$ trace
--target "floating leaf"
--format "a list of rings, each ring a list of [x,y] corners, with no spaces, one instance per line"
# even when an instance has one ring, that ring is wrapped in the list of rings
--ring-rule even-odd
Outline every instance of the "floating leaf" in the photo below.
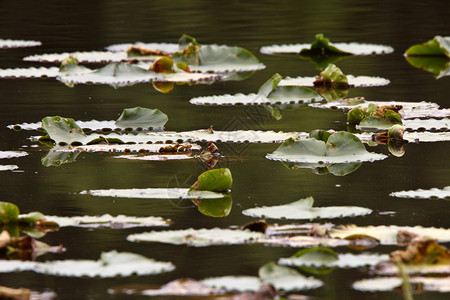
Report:
[[[180,245],[185,245],[197,247],[201,247],[217,245],[229,245],[250,243],[254,243],[259,239],[264,239],[264,234],[257,232],[253,232],[246,230],[241,230],[221,229],[217,228],[211,229],[192,229],[165,231],[154,231],[137,234],[132,234],[127,237],[127,240],[133,242],[156,242]]]
[[[30,47],[34,47],[39,46],[41,45],[41,41],[21,40],[1,39],[0,40],[0,48],[13,48]]]
[[[262,105],[285,104],[308,103],[322,99],[313,89],[304,87],[292,86],[278,86],[278,84],[281,80],[282,77],[278,74],[274,74],[271,78],[264,83],[259,89],[257,94],[250,94],[246,95],[242,94],[228,95],[214,96],[198,97],[190,99],[190,103],[197,105]]]
[[[382,261],[385,261],[389,259],[389,255],[385,254],[369,253],[354,254],[350,253],[340,254],[336,254],[328,253],[332,249],[319,247],[320,248],[308,248],[300,251],[288,258],[280,258],[278,263],[282,265],[293,266],[318,267],[327,267],[350,268],[356,268],[366,266],[373,266]],[[324,251],[320,249],[328,249]]]
[[[406,50],[405,55],[410,56],[421,56],[425,55],[440,56],[445,56],[450,58],[450,37],[435,36],[433,39],[426,42],[422,44],[412,46]]]
[[[346,225],[344,226],[334,227],[329,230],[330,237],[335,238],[344,239],[353,236],[363,235],[372,237],[377,240],[383,245],[397,245],[399,242],[399,232],[409,232],[414,234],[419,237],[425,237],[437,240],[439,242],[446,242],[450,241],[450,229],[427,227],[413,226],[415,227],[405,226],[394,226],[396,225],[384,226],[386,225],[361,227],[354,225]]]
[[[387,157],[385,155],[373,153],[369,153],[365,148],[361,141],[353,134],[346,132],[336,132],[329,137],[326,143],[312,138],[301,139],[295,140],[291,138],[282,143],[278,149],[272,153],[266,155],[266,158],[273,160],[293,162],[312,163],[331,163],[329,164],[382,160]]]
[[[198,176],[198,180],[191,186],[190,191],[205,191],[222,192],[227,191],[231,188],[232,182],[232,178],[231,171],[227,168],[221,168],[219,169],[214,169],[206,171]]]
[[[90,52],[80,52],[64,53],[56,54],[58,53],[50,54],[44,54],[27,56],[22,60],[26,61],[41,62],[60,63],[69,57],[74,57],[81,63],[100,63],[119,62],[128,60],[126,52],[115,53],[107,51],[92,51]]]
[[[116,122],[115,125],[120,128],[163,128],[168,119],[167,115],[157,109],[151,109],[139,107],[134,107],[136,108],[124,109],[124,110]]]
[[[309,219],[311,220],[317,218],[334,218],[366,215],[372,212],[370,209],[356,206],[341,206],[319,207],[313,207],[314,200],[311,196],[285,205],[269,206],[258,207],[244,210],[242,213],[248,216],[260,218],[283,219]]]
[[[137,42],[135,43],[128,43],[109,45],[111,46],[106,47],[106,50],[113,52],[127,52],[127,50],[131,47],[141,47],[149,49],[153,49],[158,51],[162,51],[166,52],[173,53],[179,50],[179,45],[176,43],[147,43]]]
[[[314,81],[314,86],[330,86],[349,87],[348,80],[347,78],[339,68],[333,64],[330,64],[326,69],[321,72],[319,77]]]
[[[224,276],[220,277],[213,277],[204,279],[200,281],[203,285],[214,288],[218,289],[222,289],[226,291],[233,292],[254,292],[258,290],[261,286],[263,284],[260,278],[252,276]]]
[[[157,274],[165,272],[169,272],[175,269],[174,265],[169,262],[159,262],[134,253],[120,252],[114,250],[109,252],[103,252],[99,260],[95,261],[91,260],[60,260],[44,262],[3,261],[0,267],[0,272],[8,273],[15,271],[31,271],[48,275],[72,277],[92,277],[110,278],[118,276],[124,277],[129,276],[136,275],[140,276]]]
[[[86,140],[86,136],[81,128],[77,125],[73,119],[67,118],[62,118],[58,116],[53,117],[47,117],[42,120],[42,127],[47,133],[52,140],[57,144],[71,144],[74,142],[81,142]]]
[[[446,118],[442,118],[444,119],[413,119],[405,120],[403,123],[404,128],[408,131],[426,130],[443,131],[449,131],[450,129],[450,119]]]
[[[323,282],[319,280],[312,277],[306,277],[302,275],[295,270],[284,266],[280,266],[273,262],[271,262],[266,264],[259,269],[259,276],[262,282],[272,284],[276,290],[291,291],[310,289],[314,289],[322,286]]]
[[[436,56],[438,57],[432,56],[405,56],[406,61],[411,65],[416,68],[427,71],[432,73],[436,79],[439,79],[446,76],[450,76],[450,60],[446,57]]]
[[[0,171],[10,171],[18,169],[18,166],[16,165],[0,165]]]
[[[79,193],[81,194],[85,194],[94,196],[107,197],[132,198],[153,199],[216,199],[225,197],[223,194],[210,191],[193,191],[186,188],[148,188],[144,189],[119,189],[97,190],[86,190]]]
[[[328,39],[324,38],[322,34],[318,34],[315,41],[311,44],[302,44],[280,45],[265,46],[261,47],[260,52],[264,54],[275,54],[280,53],[284,54],[291,53],[300,53],[304,55],[325,55],[334,54],[343,55],[347,54],[356,55],[387,54],[395,50],[389,46],[371,44],[353,43],[331,43]]]
[[[29,68],[16,68],[0,69],[0,78],[52,78],[56,77],[60,75],[59,68],[53,67],[48,68],[44,67],[35,68],[34,66]]]
[[[169,226],[170,222],[167,220],[160,217],[138,217],[128,216],[122,215],[112,216],[108,214],[97,216],[74,216],[70,217],[50,216],[45,216],[45,221],[57,223],[61,227],[73,226],[74,227],[82,227],[97,228],[106,227],[116,229],[140,227],[159,226]]]
[[[390,196],[402,198],[412,198],[423,199],[430,198],[449,199],[450,197],[450,186],[447,186],[442,189],[434,188],[428,190],[424,190],[422,189],[405,191],[395,192],[391,193]]]
[[[353,283],[352,287],[357,290],[362,291],[374,292],[389,291],[393,290],[402,286],[402,279],[398,277],[379,277],[375,278],[359,280]],[[409,283],[420,286],[420,289],[424,291],[450,292],[450,277],[409,277]]]
[[[0,223],[3,224],[14,223],[18,222],[19,210],[19,209],[15,204],[7,202],[4,202],[0,201]]]
[[[23,157],[28,155],[28,153],[23,151],[0,151],[0,159],[5,159],[14,158]]]
[[[379,77],[365,76],[360,76],[346,75],[348,82],[349,86],[360,87],[364,87],[383,86],[387,85],[391,82],[387,79]],[[314,86],[314,83],[317,77],[297,77],[293,78],[287,77],[280,81],[279,86],[305,86],[310,87]]]

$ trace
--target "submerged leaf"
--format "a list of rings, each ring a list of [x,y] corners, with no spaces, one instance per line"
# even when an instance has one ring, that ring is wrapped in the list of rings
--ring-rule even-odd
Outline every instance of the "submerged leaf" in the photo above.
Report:
[[[410,56],[432,55],[435,56],[445,56],[450,58],[450,37],[435,36],[433,39],[426,42],[422,44],[412,46],[406,50],[405,55]]]
[[[352,206],[341,206],[319,207],[313,207],[314,200],[311,196],[285,205],[270,206],[266,206],[248,209],[242,211],[243,214],[248,216],[260,218],[285,219],[300,219],[331,218],[358,216],[370,214],[373,211],[367,208]]]

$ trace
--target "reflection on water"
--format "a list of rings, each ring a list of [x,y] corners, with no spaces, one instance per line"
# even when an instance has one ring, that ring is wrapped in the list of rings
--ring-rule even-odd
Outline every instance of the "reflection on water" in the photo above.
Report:
[[[236,45],[249,50],[268,67],[238,81],[215,82],[209,85],[177,85],[168,93],[160,93],[149,83],[115,89],[102,85],[79,85],[69,88],[52,79],[0,79],[0,150],[16,150],[29,145],[29,132],[8,130],[6,125],[41,120],[44,116],[63,115],[79,120],[116,120],[123,108],[139,106],[159,109],[169,115],[166,130],[184,131],[213,126],[215,130],[275,130],[308,132],[316,128],[346,130],[346,115],[340,111],[296,107],[277,107],[268,110],[264,107],[196,106],[189,103],[189,99],[202,96],[256,92],[263,81],[276,73],[290,77],[318,75],[316,65],[295,55],[263,55],[258,50],[263,45],[310,42],[315,34],[322,32],[333,41],[387,44],[396,50],[388,55],[346,58],[334,63],[348,74],[384,77],[392,81],[388,86],[348,89],[348,97],[364,97],[369,100],[430,101],[448,108],[448,77],[433,78],[435,70],[444,71],[440,63],[404,61],[403,52],[411,45],[447,31],[446,1],[421,2],[327,1],[269,1],[263,4],[245,1],[207,3],[197,0],[170,2],[109,2],[46,3],[39,1],[23,4],[12,0],[1,5],[0,38],[40,40],[44,44],[38,48],[1,49],[0,68],[40,66],[21,59],[34,54],[100,50],[111,44],[133,42],[173,42],[183,33],[195,36],[200,43]],[[336,223],[366,225],[392,224],[448,227],[448,202],[422,199],[394,199],[388,195],[393,191],[447,187],[450,176],[449,143],[430,143],[408,144],[401,157],[391,155],[386,146],[369,150],[389,155],[387,159],[374,163],[367,163],[344,176],[319,176],[307,169],[292,170],[263,158],[280,146],[272,144],[239,144],[217,143],[222,155],[214,168],[231,168],[234,180],[231,198],[223,198],[223,206],[210,208],[208,203],[200,203],[197,210],[191,200],[141,199],[101,197],[79,194],[82,190],[163,187],[188,187],[209,167],[199,160],[164,161],[141,161],[114,159],[107,153],[81,153],[51,158],[39,147],[26,147],[29,156],[1,160],[2,165],[16,164],[21,172],[3,171],[0,187],[4,201],[16,203],[24,212],[35,211],[56,215],[92,215],[104,213],[163,217],[173,220],[173,229],[226,227],[245,224],[254,219],[241,214],[242,210],[257,206],[271,206],[310,196],[317,199],[317,206],[356,205],[375,210],[371,216],[337,219]],[[66,279],[27,273],[0,274],[3,286],[25,287],[42,292],[49,288],[57,293],[59,298],[107,298],[107,288],[129,283],[147,283],[163,284],[177,278],[190,277],[197,279],[228,275],[254,275],[260,266],[294,254],[296,249],[247,245],[198,249],[153,243],[143,244],[126,242],[126,235],[142,232],[138,229],[123,230],[65,228],[44,237],[43,241],[51,245],[63,244],[67,249],[63,259],[97,259],[102,251],[117,250],[137,253],[163,261],[171,260],[176,266],[175,271],[155,276],[106,280]],[[316,276],[326,284],[321,288],[300,293],[334,299],[362,296],[349,286],[362,275],[354,271],[336,269],[331,273]],[[377,298],[399,298],[398,293],[379,293]],[[200,208],[210,214],[228,216],[215,219],[198,212]],[[61,259],[58,255],[46,254],[41,260]],[[385,253],[398,247],[372,249]],[[433,69],[433,75],[413,66]],[[444,299],[446,294],[433,294],[434,299]],[[76,157],[76,163],[65,163]],[[45,168],[54,163],[60,167]]]

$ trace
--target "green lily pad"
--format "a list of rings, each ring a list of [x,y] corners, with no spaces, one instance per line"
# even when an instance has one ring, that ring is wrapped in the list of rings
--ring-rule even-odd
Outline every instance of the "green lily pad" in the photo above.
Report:
[[[395,197],[404,198],[405,198],[428,199],[426,198],[450,199],[450,186],[448,186],[441,189],[435,188],[434,188],[427,190],[422,189],[405,191],[394,192],[388,195]]]
[[[242,211],[243,214],[249,216],[259,218],[282,219],[307,219],[311,220],[317,218],[325,219],[328,218],[333,218],[350,217],[366,215],[372,213],[372,210],[366,208],[354,206],[341,206],[319,207],[313,207],[314,200],[311,196],[285,205],[267,206],[253,208]]]
[[[280,45],[265,46],[260,48],[260,52],[264,54],[281,54],[296,53],[306,55],[347,55],[361,55],[384,54],[392,53],[395,50],[389,46],[371,44],[353,43],[332,43],[321,34],[316,34],[316,40],[311,44],[302,44]]]
[[[227,168],[221,168],[219,169],[214,169],[206,171],[198,176],[198,180],[191,186],[190,191],[205,191],[222,192],[227,191],[231,188],[232,184],[232,178],[231,171]]]
[[[5,202],[0,201],[0,223],[5,224],[18,222],[19,210],[19,208],[14,204],[13,203]]]
[[[320,78],[316,79],[315,85],[318,85],[319,83],[323,83],[323,85],[328,86],[334,85],[343,86],[349,86],[347,77],[336,65],[332,64],[330,64],[327,68],[320,73]]]
[[[406,61],[411,65],[416,68],[432,73],[436,79],[439,79],[446,76],[450,76],[450,61],[447,57],[443,57],[439,56],[438,57],[432,56],[405,56]]]
[[[0,48],[15,48],[28,47],[32,47],[41,46],[42,43],[40,41],[24,40],[18,40],[4,39],[0,39]]]
[[[344,163],[381,160],[387,157],[381,154],[371,153],[366,150],[359,138],[352,134],[347,132],[336,132],[329,136],[327,142],[313,138],[300,139],[296,140],[291,138],[282,143],[278,149],[272,153],[266,155],[266,158],[273,160],[292,162],[311,163],[315,164],[320,163],[334,164],[337,163]]]
[[[42,127],[47,133],[50,138],[57,144],[71,144],[74,142],[81,142],[86,141],[86,136],[81,128],[77,125],[73,119],[68,118],[64,118],[57,116],[53,117],[47,117],[42,120]]]
[[[274,262],[270,262],[262,266],[259,270],[259,276],[263,283],[268,283],[272,285],[277,290],[282,290],[287,292],[292,291],[304,290],[309,289],[314,289],[322,286],[323,282],[319,280],[312,277],[306,277],[302,275],[295,270],[284,266],[279,266]]]
[[[168,116],[159,110],[157,109],[151,109],[139,107],[134,107],[136,108],[125,109],[115,123],[116,127],[127,128],[163,128],[168,120]]]
[[[406,50],[405,55],[410,56],[421,56],[425,55],[440,56],[445,56],[450,58],[450,37],[435,36],[433,39],[426,42],[422,44],[414,45]]]
[[[258,232],[253,232],[246,230],[241,230],[221,229],[217,228],[211,229],[191,229],[164,231],[153,231],[136,234],[132,234],[127,237],[127,240],[133,242],[156,242],[180,245],[185,245],[197,247],[201,247],[219,245],[230,245],[239,244],[254,243],[258,241],[258,239],[263,239],[265,235]]]
[[[0,272],[5,273],[21,271],[32,271],[43,274],[48,275],[68,277],[89,277],[112,278],[117,276],[124,277],[135,275],[141,276],[146,275],[150,275],[173,271],[175,267],[171,262],[159,262],[134,253],[120,252],[114,250],[109,252],[103,252],[99,260],[59,260],[44,262],[20,261],[4,261],[0,267]]]

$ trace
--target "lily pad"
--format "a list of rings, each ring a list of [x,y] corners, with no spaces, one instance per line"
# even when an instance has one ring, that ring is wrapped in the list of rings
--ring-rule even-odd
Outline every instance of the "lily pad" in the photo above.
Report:
[[[138,42],[134,43],[127,43],[117,44],[111,45],[106,47],[106,50],[113,52],[127,52],[127,50],[131,47],[141,47],[149,49],[151,49],[173,53],[179,50],[179,45],[176,43],[149,43]]]
[[[120,128],[163,128],[166,123],[168,119],[167,115],[157,109],[151,109],[139,107],[134,107],[136,108],[125,109],[115,123],[116,126]]]
[[[197,204],[199,212],[200,212],[204,215],[217,218],[220,217],[224,217],[228,216],[231,211],[232,205],[232,198],[230,197],[223,197],[225,198],[215,199],[200,199]]]
[[[255,292],[260,288],[263,283],[259,277],[249,276],[223,276],[221,277],[214,277],[206,278],[200,281],[204,285],[212,288],[221,289],[230,292]]]
[[[119,62],[128,60],[126,52],[122,52],[116,53],[108,51],[85,51],[83,52],[60,53],[33,55],[23,58],[24,61],[41,62],[60,63],[69,57],[74,57],[81,63],[100,63]]]
[[[19,168],[17,165],[0,165],[0,171],[10,171],[15,170]]]
[[[0,48],[14,48],[29,47],[33,47],[40,46],[42,43],[39,41],[25,40],[18,40],[4,39],[0,39]]]
[[[450,129],[450,119],[448,118],[445,118],[441,119],[413,119],[405,120],[403,123],[403,127],[408,131],[426,130],[441,131],[449,131]]]
[[[28,155],[28,153],[23,151],[0,151],[0,159],[5,159],[14,158],[23,157]]]
[[[390,196],[402,198],[411,198],[422,199],[433,198],[446,199],[450,199],[450,186],[447,186],[442,189],[434,188],[427,190],[420,189],[416,190],[403,191],[395,192],[391,193]]]
[[[389,84],[390,80],[383,78],[379,77],[367,76],[360,76],[346,75],[349,85],[355,87],[365,87],[384,86]],[[279,82],[279,86],[305,86],[310,87],[314,86],[314,83],[317,77],[297,77],[293,78],[287,77]]]
[[[389,255],[385,254],[369,253],[354,254],[350,253],[338,254],[332,255],[325,251],[318,251],[317,248],[310,248],[301,250],[289,258],[281,258],[278,260],[278,264],[290,266],[320,267],[356,268],[367,266],[373,266],[382,261],[385,261],[389,259]],[[322,249],[320,246],[318,249]],[[323,249],[329,249],[328,247]]]
[[[120,252],[114,250],[109,252],[103,252],[98,261],[88,260],[60,260],[44,262],[4,261],[0,267],[0,272],[7,273],[21,271],[31,271],[48,275],[70,277],[91,277],[112,278],[117,276],[124,277],[135,275],[141,276],[158,274],[172,271],[176,268],[171,262],[159,262],[134,253]]]
[[[213,246],[218,245],[230,245],[251,243],[255,243],[259,239],[263,239],[265,235],[258,232],[253,232],[246,230],[218,229],[220,228],[206,229],[191,229],[166,231],[153,231],[136,234],[132,234],[127,237],[127,240],[133,242],[156,242],[180,245],[185,245],[197,247]]]
[[[301,44],[279,45],[265,46],[260,48],[260,52],[264,54],[290,54],[288,53],[307,55],[354,55],[361,55],[384,54],[392,53],[395,50],[389,46],[371,44],[355,43],[333,43],[331,42],[321,34],[318,34],[315,41],[311,44]]]
[[[349,217],[360,216],[369,214],[373,211],[367,208],[352,206],[341,206],[319,207],[313,207],[314,201],[313,197],[309,197],[284,205],[270,206],[266,206],[248,209],[242,211],[243,214],[249,216],[258,218],[281,219],[307,219],[311,220],[317,218],[325,219],[326,218],[332,218]]]
[[[46,67],[32,67],[28,68],[18,68],[0,69],[0,78],[54,78],[61,74],[59,68],[55,67],[46,68]]]
[[[271,262],[266,264],[259,269],[259,276],[262,282],[270,284],[274,286],[276,290],[291,291],[295,291],[309,289],[314,289],[322,286],[323,282],[319,280],[312,277],[306,277],[302,275],[295,270],[284,266],[280,266],[273,262]]]
[[[112,216],[108,214],[97,216],[74,216],[70,217],[52,216],[45,216],[45,221],[57,223],[61,227],[66,227],[70,226],[75,227],[101,228],[106,227],[116,229],[140,227],[161,226],[169,226],[171,221],[158,217],[138,217],[128,216],[122,215]]]
[[[215,169],[206,171],[198,176],[198,180],[191,186],[190,191],[194,192],[197,191],[203,191],[222,192],[227,191],[231,188],[232,184],[232,178],[231,171],[227,168],[221,168],[219,169]]]
[[[330,136],[326,142],[312,138],[301,139],[295,140],[291,138],[282,143],[278,149],[272,153],[266,155],[266,158],[279,161],[311,163],[328,163],[332,164],[339,163],[345,163],[380,160],[386,158],[384,154],[371,153],[367,151],[361,141],[353,134],[346,132],[336,132]]]
[[[427,55],[436,56],[445,56],[450,58],[450,37],[435,36],[433,39],[426,42],[422,44],[412,46],[406,50],[405,55],[410,56],[424,56],[422,55],[429,56]]]
[[[145,189],[116,189],[94,190],[87,190],[80,192],[80,194],[104,197],[134,198],[151,199],[216,199],[225,197],[223,194],[210,191],[193,191],[189,189],[185,188],[147,188]]]
[[[259,89],[257,94],[250,94],[246,95],[242,94],[216,96],[196,97],[191,99],[190,103],[197,105],[263,105],[284,104],[307,103],[318,101],[322,99],[314,90],[306,87],[292,86],[278,86],[278,85],[282,78],[279,74],[274,74],[271,78],[264,83]]]
[[[57,144],[71,144],[74,142],[80,142],[86,140],[86,136],[81,128],[77,125],[73,119],[67,118],[62,118],[58,116],[53,117],[47,117],[42,120],[42,127],[47,133],[52,140]]]
[[[375,278],[359,280],[353,283],[352,287],[357,290],[361,291],[370,292],[374,292],[391,291],[398,288],[402,287],[402,279],[398,277],[377,277]],[[450,277],[424,277],[417,276],[413,277],[409,277],[409,283],[420,286],[421,290],[425,291],[446,292],[450,292]]]

